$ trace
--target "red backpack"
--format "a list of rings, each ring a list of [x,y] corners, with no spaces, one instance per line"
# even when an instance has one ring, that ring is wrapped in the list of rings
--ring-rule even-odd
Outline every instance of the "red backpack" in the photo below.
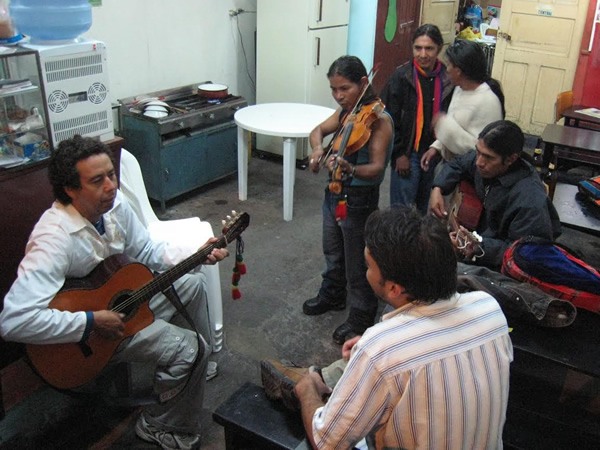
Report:
[[[502,273],[515,279],[532,284],[547,293],[557,298],[570,301],[577,307],[600,313],[600,273],[594,268],[558,245],[537,242],[529,237],[515,241],[503,255]]]

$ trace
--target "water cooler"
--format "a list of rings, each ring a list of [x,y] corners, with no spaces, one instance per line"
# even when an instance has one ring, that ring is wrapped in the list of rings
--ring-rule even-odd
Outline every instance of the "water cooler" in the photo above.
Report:
[[[43,45],[21,44],[24,47],[36,50],[38,54],[46,111],[50,126],[52,144],[56,146],[63,140],[70,138],[77,134],[90,137],[96,137],[103,142],[114,138],[113,120],[109,89],[106,48],[104,43],[94,40],[85,40],[80,42],[75,42],[57,45]]]
[[[87,40],[79,37],[90,28],[92,21],[91,5],[88,0],[12,0],[9,6],[11,18],[19,31],[28,37],[29,43],[20,46],[37,51],[39,71],[47,116],[50,126],[50,136],[53,146],[77,134],[106,141],[114,138],[113,120],[109,91],[106,48],[104,43],[94,40]]]

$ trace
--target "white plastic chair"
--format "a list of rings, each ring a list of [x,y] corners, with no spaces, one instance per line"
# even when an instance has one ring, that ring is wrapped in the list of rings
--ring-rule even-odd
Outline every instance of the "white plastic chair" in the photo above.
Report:
[[[120,163],[120,188],[141,221],[147,228],[153,240],[163,240],[175,244],[174,246],[189,255],[200,248],[209,238],[214,236],[211,225],[207,221],[202,221],[197,217],[174,220],[159,220],[151,206],[146,191],[140,166],[136,158],[127,149],[122,149]],[[223,320],[221,287],[218,264],[203,266],[201,270],[205,273],[207,281],[207,296],[212,337],[212,351],[217,352],[222,349],[223,339]]]

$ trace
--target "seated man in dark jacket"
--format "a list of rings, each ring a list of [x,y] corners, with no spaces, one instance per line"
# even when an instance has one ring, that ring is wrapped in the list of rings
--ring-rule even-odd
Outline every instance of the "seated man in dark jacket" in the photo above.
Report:
[[[560,235],[561,229],[558,215],[537,173],[531,165],[520,157],[524,142],[524,137],[520,128],[513,122],[502,120],[491,123],[480,132],[475,150],[446,163],[434,181],[430,199],[430,210],[440,219],[448,216],[443,196],[451,193],[463,179],[471,182],[484,207],[476,230],[482,239],[479,243],[465,245],[464,235],[457,240],[456,232],[452,235],[456,250],[466,261],[485,266],[495,270],[500,270],[505,250],[515,241],[524,237],[531,236],[552,242]]]

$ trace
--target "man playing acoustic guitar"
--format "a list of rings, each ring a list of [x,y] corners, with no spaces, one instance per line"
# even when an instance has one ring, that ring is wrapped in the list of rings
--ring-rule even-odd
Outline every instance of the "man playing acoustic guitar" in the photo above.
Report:
[[[173,285],[191,320],[186,321],[164,294],[154,295],[149,302],[150,310],[148,325],[127,335],[127,330],[135,320],[136,311],[130,314],[123,309],[109,308],[110,298],[101,307],[87,308],[92,300],[101,301],[101,292],[88,291],[81,296],[82,307],[71,311],[54,308],[52,302],[68,279],[85,277],[97,266],[113,255],[123,254],[155,271],[164,271],[178,261],[170,261],[166,244],[153,241],[119,190],[110,149],[104,144],[89,138],[76,137],[60,142],[49,163],[49,175],[56,201],[42,216],[32,232],[16,280],[4,300],[4,308],[0,316],[0,332],[4,339],[25,343],[30,347],[44,350],[46,343],[48,354],[63,347],[79,349],[85,358],[92,358],[98,353],[92,343],[113,343],[115,352],[110,354],[110,363],[135,361],[153,364],[155,368],[154,389],[158,402],[146,407],[135,426],[138,437],[168,448],[191,448],[199,446],[200,421],[209,349],[210,332],[208,322],[204,275],[200,273],[183,274]],[[226,249],[210,248],[218,238],[211,238],[207,244],[209,249],[199,262],[213,264],[229,255]],[[70,361],[66,358],[55,365],[57,370],[77,372],[78,366],[68,369]],[[132,276],[125,272],[123,284],[131,281]],[[192,321],[199,333],[187,323]]]
[[[443,196],[449,194],[464,180],[472,184],[483,209],[475,230],[470,230],[460,227],[452,232],[451,236],[457,252],[464,258],[465,262],[474,263],[499,271],[505,251],[512,243],[520,238],[531,236],[553,242],[561,233],[559,217],[537,173],[531,165],[520,157],[524,142],[522,130],[514,123],[506,120],[491,122],[479,135],[475,149],[470,152],[444,164],[443,168],[435,178],[430,198],[430,209],[435,216],[443,219],[448,218]],[[477,241],[469,231],[477,231],[482,239]]]

